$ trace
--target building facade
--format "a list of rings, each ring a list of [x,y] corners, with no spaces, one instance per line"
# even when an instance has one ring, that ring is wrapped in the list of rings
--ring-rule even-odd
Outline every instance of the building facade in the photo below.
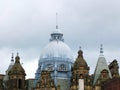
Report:
[[[27,79],[27,81],[25,77],[26,75],[25,71],[20,62],[20,58],[18,54],[17,55],[15,58],[15,62],[14,59],[13,53],[12,56],[11,62],[7,70],[5,75],[0,74],[0,90],[120,90],[120,85],[119,66],[117,60],[113,60],[109,65],[107,65],[105,57],[103,54],[103,47],[101,44],[100,51],[100,55],[99,55],[94,74],[90,75],[89,73],[90,69],[90,67],[87,63],[87,60],[84,59],[83,52],[81,49],[78,51],[78,55],[75,61],[73,60],[72,56],[72,52],[68,45],[64,42],[63,34],[57,27],[56,30],[52,33],[51,34],[50,42],[44,47],[41,53],[40,59],[39,60],[38,67],[35,74],[35,78],[33,79]]]
[[[83,56],[83,51],[81,50],[78,51],[78,56],[75,62],[74,63],[73,67],[72,68],[72,73],[71,82],[71,86],[70,90],[92,90],[92,80],[90,74],[89,76],[89,71],[90,69],[87,63],[86,62],[86,61]]]
[[[120,90],[120,77],[116,77],[118,78],[113,78],[104,82],[102,86],[102,90]]]

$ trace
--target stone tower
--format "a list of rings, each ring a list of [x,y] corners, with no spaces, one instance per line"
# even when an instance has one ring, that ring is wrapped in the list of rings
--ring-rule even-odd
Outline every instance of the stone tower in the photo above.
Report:
[[[11,69],[10,69],[8,73],[9,79],[7,82],[7,90],[25,90],[25,75],[26,77],[25,71],[20,63],[20,58],[17,53],[17,56],[15,58],[15,62]]]
[[[72,68],[72,72],[71,85],[71,90],[92,90],[92,86],[91,77],[89,75],[89,68],[84,58],[83,57],[83,51],[81,50],[78,51],[78,56]]]

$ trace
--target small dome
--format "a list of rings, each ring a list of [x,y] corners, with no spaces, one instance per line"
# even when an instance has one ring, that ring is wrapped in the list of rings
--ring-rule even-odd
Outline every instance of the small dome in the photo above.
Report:
[[[72,55],[71,50],[68,45],[67,46],[64,42],[55,40],[51,42],[50,42],[43,50],[41,54],[41,58],[40,56],[41,59],[46,58],[50,58],[48,59],[56,57],[63,58],[63,59],[67,58],[72,60]]]
[[[89,68],[84,58],[83,57],[83,51],[81,50],[78,51],[78,56],[74,64],[74,69],[79,69],[79,67],[84,67],[84,69],[88,69],[89,71]]]
[[[25,72],[25,71],[21,65],[20,62],[20,57],[17,55],[15,58],[15,63],[10,70],[9,69],[8,75],[13,74],[21,74],[26,75]]]

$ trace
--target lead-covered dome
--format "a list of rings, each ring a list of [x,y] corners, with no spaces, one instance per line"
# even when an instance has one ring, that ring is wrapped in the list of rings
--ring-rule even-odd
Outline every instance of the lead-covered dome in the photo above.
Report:
[[[53,41],[49,43],[43,50],[41,54],[41,57],[39,58],[51,58],[55,57],[68,58],[72,58],[71,55],[71,49],[67,46],[69,45],[67,45],[61,41]]]
[[[71,70],[71,68],[73,64],[72,52],[68,45],[65,43],[64,42],[63,34],[57,26],[55,31],[51,33],[50,42],[45,46],[41,52],[41,55],[39,61],[37,70],[35,74],[35,86],[41,77],[41,72],[45,70],[47,70],[51,72],[51,76],[54,81],[54,82],[56,86],[60,85],[61,86],[61,90],[69,90],[69,88],[67,87],[71,87],[69,85],[71,76],[72,75]],[[63,83],[65,84],[63,87]],[[66,86],[67,84],[68,86]]]
[[[44,47],[41,53],[40,60],[40,61],[47,60],[54,60],[51,58],[60,58],[58,59],[57,60],[61,59],[60,60],[64,59],[62,60],[67,60],[72,61],[72,52],[68,45],[65,43],[64,44],[63,33],[60,31],[62,30],[56,29],[57,30],[52,33],[51,34],[50,42]]]

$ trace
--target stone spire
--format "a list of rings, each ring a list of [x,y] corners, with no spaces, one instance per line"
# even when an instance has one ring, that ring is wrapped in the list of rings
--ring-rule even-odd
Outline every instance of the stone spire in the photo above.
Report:
[[[11,69],[14,64],[14,54],[12,52],[11,61],[11,62],[6,72],[7,75],[10,69]]]
[[[97,63],[94,74],[94,78],[93,85],[95,85],[97,81],[100,76],[100,75],[103,70],[107,70],[110,78],[111,78],[111,74],[109,69],[105,58],[103,54],[103,49],[102,44],[100,50],[100,55],[98,59]]]

